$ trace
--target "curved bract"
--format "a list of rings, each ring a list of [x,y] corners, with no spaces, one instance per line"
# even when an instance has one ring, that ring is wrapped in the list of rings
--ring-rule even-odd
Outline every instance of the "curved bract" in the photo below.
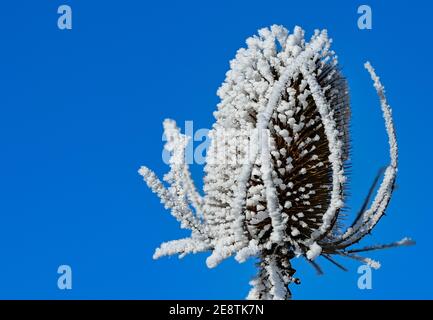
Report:
[[[335,53],[330,49],[331,42],[326,31],[316,31],[308,43],[304,38],[304,31],[297,26],[291,34],[282,26],[274,26],[259,30],[258,35],[247,39],[247,47],[238,51],[224,82],[217,92],[221,100],[215,113],[216,120],[209,135],[212,140],[207,156],[205,171],[204,197],[197,192],[191,178],[184,154],[188,139],[180,133],[173,121],[167,119],[163,125],[168,142],[165,147],[171,154],[170,171],[163,179],[169,184],[167,189],[149,168],[142,167],[139,172],[148,184],[183,227],[191,230],[191,237],[164,243],[155,252],[154,258],[166,255],[212,251],[206,262],[209,267],[214,267],[223,260],[233,255],[240,263],[251,257],[259,257],[259,271],[248,297],[252,299],[286,299],[290,297],[288,286],[291,282],[299,283],[290,262],[291,258],[303,256],[320,272],[314,260],[320,255],[334,262],[331,255],[342,255],[357,259],[378,268],[378,262],[358,256],[355,252],[412,244],[411,240],[406,238],[396,243],[349,250],[349,247],[371,231],[384,213],[393,191],[397,169],[397,146],[390,108],[384,94],[384,89],[370,64],[365,65],[371,75],[380,100],[389,139],[391,161],[384,173],[384,178],[369,209],[367,201],[351,226],[344,231],[340,215],[344,207],[346,178],[345,171],[349,154],[349,124],[350,110],[347,84],[340,71]]]

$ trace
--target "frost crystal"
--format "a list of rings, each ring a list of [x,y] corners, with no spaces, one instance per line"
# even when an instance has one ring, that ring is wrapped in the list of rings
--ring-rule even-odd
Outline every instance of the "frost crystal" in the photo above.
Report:
[[[189,253],[212,251],[206,262],[209,267],[214,267],[233,254],[240,263],[251,257],[258,258],[259,273],[251,283],[252,287],[248,299],[286,299],[292,297],[288,285],[293,282],[300,283],[290,262],[294,257],[304,257],[321,274],[321,269],[314,260],[320,255],[342,268],[332,257],[338,255],[353,258],[376,268],[380,267],[379,262],[358,256],[359,252],[413,244],[409,238],[394,243],[349,250],[349,246],[358,242],[371,231],[384,214],[394,188],[397,170],[397,145],[391,112],[384,93],[384,88],[371,65],[366,62],[365,67],[370,73],[380,100],[390,147],[390,163],[384,172],[382,181],[370,208],[366,208],[379,175],[354,222],[343,232],[340,212],[344,206],[346,178],[345,171],[349,154],[349,136],[348,127],[350,112],[347,84],[339,69],[336,55],[330,48],[331,42],[326,31],[316,31],[308,43],[304,37],[304,31],[297,26],[291,34],[284,27],[275,25],[258,31],[258,35],[247,39],[247,48],[240,49],[232,61],[224,82],[217,92],[221,100],[214,115],[216,120],[209,135],[212,140],[207,156],[204,184],[204,196],[200,195],[194,186],[185,157],[185,151],[188,141],[187,137],[181,134],[173,120],[165,120],[164,128],[167,141],[165,148],[171,153],[169,173],[164,176],[167,187],[145,166],[139,172],[153,192],[157,194],[164,205],[180,223],[181,227],[191,230],[191,237],[164,243],[155,251],[154,258],[178,253],[182,257]]]

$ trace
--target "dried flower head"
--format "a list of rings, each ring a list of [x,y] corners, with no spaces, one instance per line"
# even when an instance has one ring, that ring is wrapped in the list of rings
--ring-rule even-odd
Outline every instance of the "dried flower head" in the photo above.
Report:
[[[384,89],[370,64],[364,64],[371,76],[380,99],[390,146],[390,163],[383,174],[383,179],[369,208],[370,197],[380,176],[376,179],[355,221],[344,231],[340,213],[344,207],[346,178],[345,171],[349,154],[349,122],[350,110],[347,84],[339,69],[336,55],[330,48],[331,42],[326,31],[316,31],[308,43],[304,38],[304,31],[297,26],[291,34],[283,26],[274,26],[259,30],[258,35],[247,39],[247,47],[238,51],[224,82],[217,92],[221,100],[215,113],[216,120],[210,133],[212,141],[206,157],[204,196],[200,195],[194,187],[185,158],[185,150],[189,139],[181,134],[172,120],[164,121],[165,134],[168,140],[165,148],[171,152],[170,171],[163,179],[168,183],[168,188],[145,166],[139,170],[145,181],[184,228],[191,229],[191,237],[164,243],[155,251],[154,258],[175,254],[183,255],[205,251],[212,251],[206,262],[209,267],[214,267],[223,260],[233,255],[240,263],[251,257],[259,257],[258,274],[251,284],[250,299],[288,299],[291,295],[288,286],[291,282],[299,283],[290,261],[296,257],[305,257],[320,273],[320,268],[314,260],[320,255],[341,267],[331,256],[338,255],[354,258],[375,267],[380,265],[371,259],[358,256],[356,252],[413,244],[408,237],[395,243],[348,250],[371,231],[383,215],[393,192],[397,170],[397,144],[390,109],[384,94]]]

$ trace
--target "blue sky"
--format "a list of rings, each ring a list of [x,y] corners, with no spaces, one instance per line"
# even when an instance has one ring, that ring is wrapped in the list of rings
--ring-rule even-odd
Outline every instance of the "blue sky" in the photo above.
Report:
[[[356,211],[378,169],[388,162],[386,134],[377,98],[363,63],[368,59],[372,62],[386,87],[393,111],[400,149],[398,186],[385,217],[364,244],[389,242],[411,235],[417,242],[417,246],[377,252],[370,255],[382,263],[382,268],[373,272],[373,290],[357,289],[357,262],[340,260],[350,271],[343,272],[320,260],[326,275],[318,277],[304,261],[294,261],[303,284],[292,289],[296,299],[433,299],[433,243],[431,199],[433,173],[431,168],[432,106],[432,4],[428,1],[367,1],[373,12],[373,30],[358,30],[357,23],[359,1],[157,1],[2,1],[0,10],[0,298],[107,299],[224,299],[244,299],[249,289],[248,283],[255,271],[253,262],[238,265],[232,258],[211,271],[205,265],[206,253],[180,259],[173,257],[152,261],[153,250],[162,242],[186,235],[137,175],[137,168],[145,164],[161,175],[167,170],[161,159],[162,119],[174,118],[182,128],[184,121],[193,120],[195,128],[209,128],[213,122],[212,114],[218,101],[216,92],[235,53],[258,28],[280,23],[290,29],[299,24],[310,34],[317,28],[327,28],[350,86],[352,107],[352,167],[349,207]],[[62,291],[57,288],[57,267],[63,264],[71,265],[73,275],[73,290]],[[73,30],[57,29],[57,6],[69,4],[73,11]],[[201,187],[202,166],[194,165],[193,174]]]

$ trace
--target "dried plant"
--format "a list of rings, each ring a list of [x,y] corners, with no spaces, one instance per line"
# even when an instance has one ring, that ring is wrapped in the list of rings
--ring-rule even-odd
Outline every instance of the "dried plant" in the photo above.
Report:
[[[283,26],[274,26],[259,30],[258,35],[247,39],[247,48],[238,51],[224,82],[218,91],[221,101],[215,114],[216,121],[210,133],[212,141],[207,156],[203,197],[196,191],[184,156],[188,138],[180,133],[174,121],[166,120],[163,125],[168,142],[165,147],[171,153],[170,172],[163,178],[168,184],[168,189],[146,166],[138,170],[148,184],[183,227],[191,230],[191,237],[164,243],[155,251],[154,258],[175,254],[183,256],[189,253],[212,251],[206,262],[211,269],[233,254],[240,263],[251,257],[258,257],[258,274],[251,284],[250,299],[286,299],[291,297],[289,283],[299,283],[291,264],[291,259],[302,256],[321,273],[315,259],[321,255],[343,269],[332,257],[336,255],[354,258],[376,268],[380,265],[371,259],[358,256],[359,252],[412,244],[412,240],[407,238],[395,243],[348,250],[372,230],[383,215],[393,192],[397,170],[397,143],[390,109],[384,94],[384,89],[369,62],[364,65],[370,73],[379,97],[389,140],[390,162],[383,174],[383,179],[369,208],[370,198],[382,173],[376,179],[356,219],[347,229],[343,230],[342,211],[344,206],[347,164],[349,156],[349,123],[350,111],[347,84],[340,71],[326,31],[316,31],[309,42],[304,41],[304,31],[297,26],[291,35]]]

